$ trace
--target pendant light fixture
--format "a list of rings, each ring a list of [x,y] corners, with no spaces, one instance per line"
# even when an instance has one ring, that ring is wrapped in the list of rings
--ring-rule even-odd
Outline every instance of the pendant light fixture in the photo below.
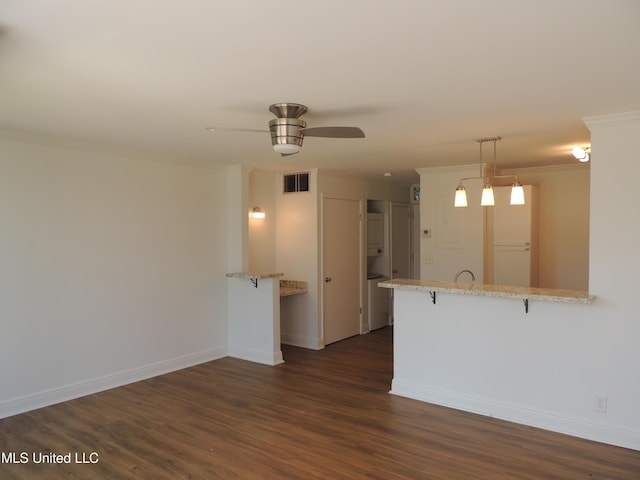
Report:
[[[479,159],[480,175],[477,177],[467,177],[461,179],[456,189],[455,194],[454,207],[464,207],[468,206],[466,190],[463,184],[464,181],[474,179],[482,179],[483,183],[483,187],[481,199],[481,206],[495,206],[495,200],[493,188],[491,181],[492,179],[511,178],[515,179],[512,185],[510,205],[525,205],[524,191],[523,187],[516,175],[496,175],[496,142],[502,138],[498,136],[496,137],[483,138],[476,141],[479,143]],[[493,142],[493,156],[492,175],[488,176],[482,174],[482,147],[484,142]]]
[[[495,204],[493,189],[492,185],[490,183],[486,183],[482,191],[481,202],[481,206],[494,206]]]
[[[516,179],[512,186],[510,201],[510,205],[525,205],[524,189],[521,183]]]
[[[454,206],[457,207],[464,207],[468,206],[467,199],[466,190],[462,184],[460,183],[458,187],[456,188]]]

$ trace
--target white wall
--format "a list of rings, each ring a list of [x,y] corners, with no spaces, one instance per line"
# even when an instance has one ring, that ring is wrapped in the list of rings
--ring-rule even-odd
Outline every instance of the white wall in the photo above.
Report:
[[[438,167],[417,169],[421,179],[420,224],[422,230],[431,229],[431,238],[421,238],[420,250],[421,258],[420,278],[426,280],[453,281],[457,272],[467,268],[473,272],[477,281],[482,282],[484,269],[484,213],[480,203],[482,184],[481,179],[466,181],[464,185],[467,191],[468,207],[453,207],[455,192],[461,178],[478,176],[478,165],[442,168]],[[464,281],[470,281],[467,276]]]
[[[276,206],[277,210],[276,243],[275,257],[276,261],[276,271],[284,273],[284,279],[304,281],[308,282],[308,293],[285,299],[281,303],[281,332],[283,342],[308,348],[318,349],[323,347],[322,338],[319,323],[319,306],[318,287],[319,283],[318,200],[318,173],[316,169],[311,169],[309,179],[309,191],[283,194],[282,189],[283,181],[282,174],[278,175]]]
[[[265,211],[266,217],[262,219],[249,218],[249,272],[276,273],[276,229],[277,219],[276,196],[278,175],[273,172],[267,172],[259,170],[253,170],[249,176],[249,210],[258,207]]]
[[[191,166],[161,162],[117,152],[61,144],[30,141],[4,135],[0,140],[0,371],[0,416],[6,416],[226,355],[226,231],[219,225],[226,225],[226,173]]]
[[[590,230],[590,293],[597,297],[592,305],[584,305],[532,302],[527,315],[520,300],[440,294],[434,306],[425,292],[397,291],[394,340],[394,393],[640,450],[640,377],[638,373],[640,328],[635,297],[640,269],[640,224],[632,210],[637,201],[636,179],[640,177],[640,163],[636,161],[637,139],[640,135],[640,113],[588,119],[592,143]],[[607,397],[607,413],[593,411],[595,395]]]
[[[243,272],[248,270],[249,266],[248,224],[249,208],[249,174],[245,167],[238,165],[228,165],[225,170],[226,178],[226,195],[225,199],[226,215],[227,249],[226,253],[227,263],[227,272]]]

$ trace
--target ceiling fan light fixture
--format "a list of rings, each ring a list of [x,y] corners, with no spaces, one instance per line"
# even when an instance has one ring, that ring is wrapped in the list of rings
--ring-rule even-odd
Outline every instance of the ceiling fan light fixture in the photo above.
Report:
[[[273,145],[274,151],[282,155],[288,155],[295,154],[299,152],[301,148],[301,146],[297,144],[277,143]]]

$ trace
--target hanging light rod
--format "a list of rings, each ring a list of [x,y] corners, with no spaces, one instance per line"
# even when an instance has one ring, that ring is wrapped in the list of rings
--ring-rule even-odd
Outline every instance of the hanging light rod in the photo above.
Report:
[[[500,136],[497,136],[493,137],[487,137],[478,139],[475,141],[479,143],[492,142],[496,142],[502,139],[502,137]]]
[[[476,177],[466,177],[461,179],[455,193],[454,207],[465,207],[468,205],[466,191],[463,182],[468,180],[477,179],[482,179],[484,183],[481,200],[481,206],[493,206],[495,203],[493,191],[493,187],[490,180],[494,179],[509,178],[515,179],[512,186],[510,205],[521,205],[525,204],[523,185],[520,183],[517,175],[496,175],[496,142],[503,138],[499,136],[483,138],[476,140],[479,144],[480,151],[479,156],[479,163],[480,175]],[[489,176],[483,175],[482,168],[482,147],[485,142],[493,142],[493,175]]]

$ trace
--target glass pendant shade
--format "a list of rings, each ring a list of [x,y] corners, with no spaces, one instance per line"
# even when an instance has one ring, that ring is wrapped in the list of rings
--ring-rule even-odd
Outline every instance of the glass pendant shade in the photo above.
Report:
[[[491,184],[487,183],[484,187],[482,191],[481,204],[481,206],[493,206],[495,205],[493,188],[492,188]]]
[[[510,205],[524,205],[525,203],[524,190],[522,185],[516,180],[512,187],[511,194]]]
[[[468,205],[467,200],[466,189],[461,185],[460,185],[456,188],[455,195],[454,206],[457,207],[465,207]]]

